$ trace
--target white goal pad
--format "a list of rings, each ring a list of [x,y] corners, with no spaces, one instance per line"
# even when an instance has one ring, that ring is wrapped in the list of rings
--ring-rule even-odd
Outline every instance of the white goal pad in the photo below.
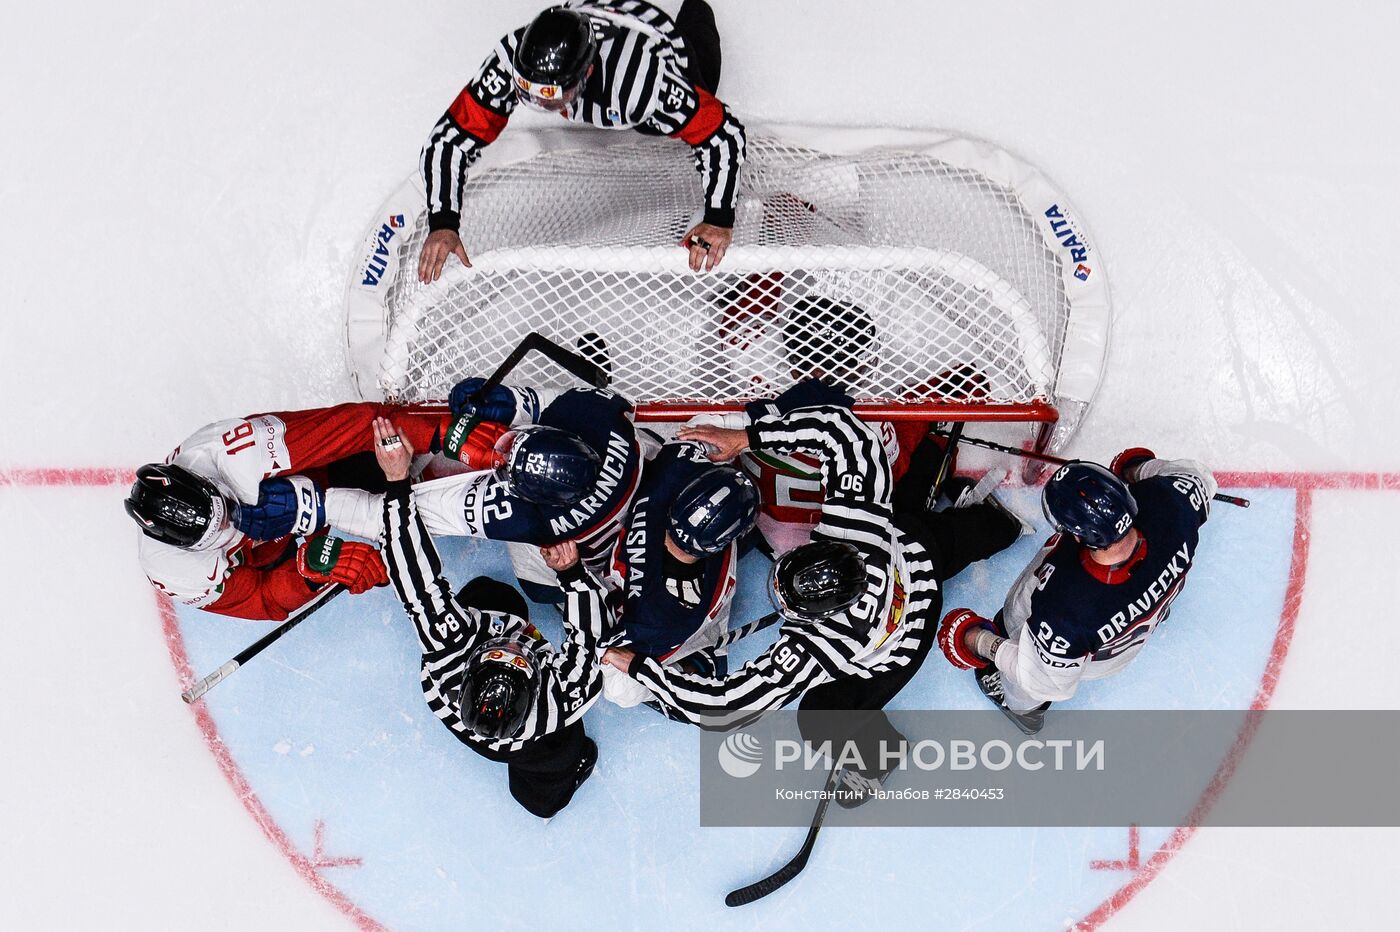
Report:
[[[752,130],[740,187],[733,248],[713,273],[691,273],[678,240],[696,219],[702,191],[687,146],[671,140],[575,129],[511,130],[487,150],[465,186],[462,236],[474,266],[450,258],[439,282],[423,286],[415,272],[427,225],[420,178],[413,174],[377,214],[348,285],[347,330],[352,375],[362,396],[410,402],[441,401],[460,378],[487,374],[532,330],[605,365],[615,389],[638,405],[638,418],[676,420],[779,392],[806,375],[825,374],[843,382],[865,417],[1042,422],[1037,447],[1062,448],[1092,399],[1102,371],[1110,318],[1106,274],[1073,207],[1038,171],[988,144],[933,133],[774,126]],[[571,379],[543,358],[527,358],[508,381],[521,385],[568,386]]]

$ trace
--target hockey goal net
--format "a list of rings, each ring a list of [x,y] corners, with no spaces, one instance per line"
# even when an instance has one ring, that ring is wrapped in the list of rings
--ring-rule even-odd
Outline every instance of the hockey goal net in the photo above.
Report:
[[[1052,422],[1068,413],[1076,423],[1099,378],[1108,321],[1106,283],[1071,208],[1037,172],[985,144],[943,137],[921,138],[918,145],[875,146],[831,130],[821,131],[826,149],[791,131],[752,134],[741,179],[733,247],[715,272],[692,273],[677,242],[695,218],[701,182],[684,145],[632,135],[549,131],[522,134],[514,148],[494,145],[465,186],[463,238],[473,267],[450,259],[438,283],[421,284],[415,270],[427,224],[416,175],[391,199],[367,237],[364,261],[352,272],[350,322],[352,369],[362,392],[405,402],[441,401],[460,378],[487,374],[532,330],[605,365],[615,390],[636,403],[639,419],[679,419],[774,394],[811,374],[840,379],[865,417]],[[543,358],[526,358],[510,382],[562,388],[571,379]]]

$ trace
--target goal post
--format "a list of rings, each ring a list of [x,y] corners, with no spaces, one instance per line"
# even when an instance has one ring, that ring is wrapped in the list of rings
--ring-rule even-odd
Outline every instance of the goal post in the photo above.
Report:
[[[474,264],[468,269],[452,258],[435,284],[417,282],[417,256],[427,231],[421,181],[415,173],[387,200],[375,217],[348,281],[346,333],[352,379],[362,397],[417,402],[442,401],[459,379],[488,372],[531,330],[594,356],[611,371],[615,389],[637,405],[638,419],[681,420],[777,393],[809,374],[833,376],[856,398],[858,412],[866,418],[1029,422],[1036,448],[1062,450],[1093,400],[1103,369],[1111,317],[1106,273],[1077,212],[1059,190],[1031,166],[988,143],[928,132],[782,126],[752,129],[738,197],[734,244],[717,270],[692,273],[677,240],[695,220],[701,189],[688,148],[676,141],[568,128],[509,131],[474,166],[464,194],[462,237]],[[566,377],[538,362],[526,362],[514,377],[522,384],[567,385]]]

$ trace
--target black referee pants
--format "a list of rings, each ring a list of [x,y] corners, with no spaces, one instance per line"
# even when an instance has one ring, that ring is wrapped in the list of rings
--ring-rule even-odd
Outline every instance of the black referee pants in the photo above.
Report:
[[[713,95],[717,90],[721,74],[722,60],[720,40],[713,11],[707,0],[684,0],[674,20],[676,30],[684,41],[689,55],[688,77],[698,86]]]
[[[941,593],[929,606],[920,631],[904,636],[917,638],[917,648],[910,664],[883,669],[868,678],[848,675],[810,689],[799,703],[799,726],[805,741],[816,745],[829,740],[836,754],[847,740],[854,740],[863,762],[862,775],[875,780],[881,774],[881,744],[891,752],[906,740],[881,711],[917,673],[935,642],[942,611]],[[893,497],[896,527],[917,539],[932,559],[940,583],[952,578],[972,563],[986,559],[1010,546],[1019,537],[1020,525],[989,503],[934,513],[923,511],[940,451],[935,443],[926,439],[914,453],[907,474],[897,483]],[[831,717],[819,714],[828,711],[869,711],[871,715]]]
[[[467,745],[482,756],[507,765],[510,792],[513,798],[526,810],[542,818],[552,817],[566,806],[574,794],[577,773],[591,743],[580,721],[531,742],[518,751],[488,752],[474,745]],[[479,610],[507,613],[528,619],[529,613],[527,602],[515,588],[501,581],[480,576],[471,580],[458,591],[456,600]]]

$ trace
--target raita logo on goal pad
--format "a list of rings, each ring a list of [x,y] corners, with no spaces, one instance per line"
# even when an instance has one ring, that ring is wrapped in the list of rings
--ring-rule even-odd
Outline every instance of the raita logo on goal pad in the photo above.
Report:
[[[370,288],[377,288],[388,268],[390,255],[389,244],[406,224],[405,214],[391,214],[373,235],[370,252],[367,256],[362,270],[361,285]]]
[[[1072,276],[1081,281],[1087,281],[1092,273],[1092,268],[1086,264],[1091,250],[1087,238],[1076,227],[1065,211],[1056,203],[1045,210],[1044,214],[1048,221],[1052,233],[1059,242],[1060,246],[1068,251],[1070,260],[1075,266]]]
[[[740,779],[749,777],[756,773],[762,765],[762,747],[758,739],[745,732],[737,732],[726,737],[720,745],[717,754],[720,766],[728,776]]]

